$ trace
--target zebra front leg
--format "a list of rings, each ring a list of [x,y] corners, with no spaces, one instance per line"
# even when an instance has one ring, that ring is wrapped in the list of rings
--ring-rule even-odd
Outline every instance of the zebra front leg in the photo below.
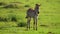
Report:
[[[27,30],[31,29],[30,28],[30,24],[31,18],[27,18]]]
[[[35,18],[33,18],[34,23],[33,24],[33,30],[35,30]]]
[[[33,29],[36,30],[37,30],[37,17],[33,18],[34,22],[33,25]]]
[[[36,21],[35,20],[36,24],[35,22],[36,25],[36,31],[37,29],[37,18],[35,19]]]

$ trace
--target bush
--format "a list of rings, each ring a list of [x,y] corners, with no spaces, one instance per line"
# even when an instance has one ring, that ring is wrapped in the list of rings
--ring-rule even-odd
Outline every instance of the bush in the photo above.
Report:
[[[11,21],[13,21],[17,22],[17,18],[15,17],[11,17]]]
[[[2,21],[2,18],[0,16],[0,21]]]
[[[2,5],[7,5],[5,3],[1,2],[0,3],[0,7]]]
[[[3,7],[4,8],[18,8],[17,4],[10,4]]]
[[[29,5],[25,5],[24,7],[31,7]]]
[[[40,26],[44,27],[48,27],[48,25],[41,24]]]
[[[11,16],[5,17],[0,17],[0,21],[9,22],[7,21],[12,21],[17,22],[17,20],[16,16],[12,15]]]
[[[28,24],[22,22],[18,24],[18,27],[24,27]]]
[[[9,21],[13,21],[17,22],[17,18],[15,14],[11,11],[9,15],[8,13],[8,19]]]
[[[8,22],[6,21],[8,21],[7,18],[0,17],[0,21]]]
[[[9,20],[7,18],[3,18],[3,21],[6,22]]]

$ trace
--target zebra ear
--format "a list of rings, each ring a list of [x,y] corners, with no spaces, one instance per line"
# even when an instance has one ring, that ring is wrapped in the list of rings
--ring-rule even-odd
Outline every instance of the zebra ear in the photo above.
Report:
[[[38,5],[38,6],[42,6],[40,5],[42,4]]]
[[[41,6],[41,5],[42,4],[38,5]]]
[[[36,4],[37,6],[41,6],[41,4]]]

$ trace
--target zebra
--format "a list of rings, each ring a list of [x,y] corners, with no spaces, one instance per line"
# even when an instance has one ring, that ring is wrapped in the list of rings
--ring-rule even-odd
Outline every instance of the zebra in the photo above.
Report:
[[[30,28],[30,23],[32,17],[34,22],[33,25],[33,29],[36,30],[37,30],[37,20],[38,18],[37,17],[39,13],[39,7],[40,5],[39,4],[35,4],[35,6],[34,10],[31,8],[28,9],[26,14],[27,22],[27,30],[31,29]]]

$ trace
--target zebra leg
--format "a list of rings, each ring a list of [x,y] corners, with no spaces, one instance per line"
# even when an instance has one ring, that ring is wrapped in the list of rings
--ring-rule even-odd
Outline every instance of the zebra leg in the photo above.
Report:
[[[37,29],[37,17],[35,18],[36,22],[35,25],[36,23],[36,31]]]
[[[37,29],[37,17],[32,18],[34,19],[34,25],[33,27],[36,31]]]
[[[33,18],[34,23],[33,24],[33,30],[35,30],[35,18]]]
[[[30,24],[31,18],[27,18],[27,30],[31,29],[30,28]]]

